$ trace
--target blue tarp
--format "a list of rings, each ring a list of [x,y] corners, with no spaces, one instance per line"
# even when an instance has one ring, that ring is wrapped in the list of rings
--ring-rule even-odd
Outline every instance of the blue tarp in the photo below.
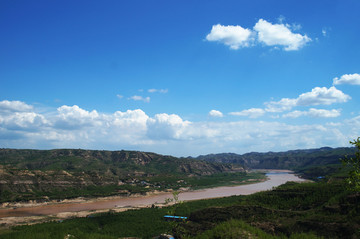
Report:
[[[185,220],[188,218],[186,217],[179,216],[165,215],[164,217],[165,219],[176,220]]]

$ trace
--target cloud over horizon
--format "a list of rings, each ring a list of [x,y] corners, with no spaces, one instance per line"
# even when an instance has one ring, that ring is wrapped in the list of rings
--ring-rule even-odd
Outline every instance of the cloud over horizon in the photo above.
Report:
[[[300,148],[318,147],[326,145],[331,146],[343,146],[353,135],[360,134],[360,116],[356,116],[341,123],[328,123],[323,125],[313,124],[304,124],[296,125],[271,121],[256,121],[193,122],[182,119],[179,115],[162,113],[150,116],[140,109],[114,112],[115,113],[100,113],[95,110],[88,111],[76,105],[70,106],[64,105],[53,111],[40,114],[35,112],[36,108],[23,102],[17,101],[1,101],[0,106],[10,107],[14,112],[0,111],[0,143],[2,147],[31,148],[59,148],[70,147],[74,148],[109,149],[114,150],[128,148],[139,150],[149,150],[167,154],[171,151],[173,155],[182,156],[194,155],[215,152],[212,150],[242,153],[253,151],[275,150],[276,151]],[[296,112],[287,117],[299,117],[303,115],[309,115],[313,117],[335,117],[341,112],[338,110],[311,109],[306,112]],[[243,111],[243,115],[261,114],[261,110],[254,109]],[[33,111],[18,112],[25,109]]]

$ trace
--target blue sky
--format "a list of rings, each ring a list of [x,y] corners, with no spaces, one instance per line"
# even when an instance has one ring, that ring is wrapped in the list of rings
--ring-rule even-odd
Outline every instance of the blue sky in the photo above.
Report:
[[[124,1],[33,1],[5,0],[0,2],[0,147],[48,149],[57,148],[81,148],[115,150],[126,149],[148,151],[179,156],[196,156],[200,154],[227,152],[244,153],[252,151],[264,152],[305,148],[349,146],[348,141],[360,136],[360,46],[359,42],[360,30],[360,2],[355,0],[333,1]]]

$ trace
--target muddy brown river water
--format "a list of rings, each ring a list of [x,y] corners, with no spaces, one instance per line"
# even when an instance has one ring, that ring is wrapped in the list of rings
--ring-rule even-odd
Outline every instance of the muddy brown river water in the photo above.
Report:
[[[66,212],[75,212],[97,210],[118,208],[147,206],[158,203],[164,203],[166,198],[172,198],[172,193],[161,193],[147,196],[131,197],[122,198],[124,197],[108,199],[97,200],[89,202],[71,203],[64,203],[38,206],[28,207],[21,207],[14,209],[0,209],[0,218],[13,217],[19,217],[38,216],[51,215]],[[295,175],[291,171],[281,170],[267,171],[268,180],[263,182],[237,186],[212,188],[201,190],[183,192],[179,194],[179,200],[186,201],[230,196],[235,195],[248,195],[256,192],[268,190],[285,183],[288,181],[305,181]]]

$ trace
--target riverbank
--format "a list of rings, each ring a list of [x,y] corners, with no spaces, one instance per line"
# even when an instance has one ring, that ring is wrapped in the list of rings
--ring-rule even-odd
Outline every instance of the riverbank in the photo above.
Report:
[[[341,180],[330,180],[311,183],[287,183],[273,189],[246,196],[235,196],[210,199],[187,201],[174,206],[158,208],[140,208],[136,210],[128,210],[118,213],[112,213],[111,209],[98,214],[92,214],[87,217],[80,217],[85,215],[76,214],[78,217],[65,220],[53,220],[49,222],[0,230],[0,238],[7,239],[71,238],[101,238],[105,239],[128,238],[154,238],[163,233],[169,233],[180,238],[210,238],[211,230],[214,229],[218,237],[230,238],[229,233],[238,232],[239,238],[245,236],[269,238],[359,238],[359,216],[360,206],[355,199],[359,198],[359,194],[355,194],[347,189],[345,182]],[[164,216],[171,213],[189,218],[188,222],[175,224],[164,220]],[[241,228],[237,226],[225,225],[230,218],[246,223],[249,227]],[[263,235],[255,234],[253,229],[261,233]],[[266,232],[270,237],[263,236]],[[227,230],[222,233],[221,228]]]
[[[114,200],[118,199],[140,197],[162,194],[167,193],[171,193],[175,190],[181,192],[191,191],[203,189],[227,186],[235,186],[262,182],[266,180],[265,173],[263,172],[253,172],[245,174],[240,173],[209,175],[196,178],[192,178],[190,177],[184,180],[167,178],[169,185],[175,182],[175,186],[161,190],[149,189],[140,193],[138,192],[128,192],[126,194],[107,196],[95,196],[79,197],[67,199],[49,199],[49,197],[42,198],[38,200],[18,201],[0,203],[0,209],[15,209],[27,207],[38,207],[50,205],[62,204],[85,203],[90,203],[100,201]],[[165,178],[162,178],[163,181]]]
[[[21,207],[15,208],[0,209],[0,226],[7,227],[17,225],[42,222],[52,220],[61,220],[74,217],[85,217],[94,213],[107,212],[110,210],[117,212],[125,211],[131,209],[141,208],[154,206],[161,207],[165,206],[165,200],[172,197],[172,192],[153,192],[144,196],[136,195],[138,196],[124,197],[118,196],[98,198],[88,199],[81,198],[70,200],[64,200],[61,202],[55,202],[46,204],[34,205],[28,204]],[[180,193],[179,200],[183,201],[187,201],[211,198],[224,197],[235,195],[248,195],[256,192],[268,190],[280,185],[288,181],[305,181],[287,171],[276,171],[270,170],[271,173],[268,176],[268,180],[259,183],[255,183],[237,186],[220,187],[191,191],[185,190]]]

